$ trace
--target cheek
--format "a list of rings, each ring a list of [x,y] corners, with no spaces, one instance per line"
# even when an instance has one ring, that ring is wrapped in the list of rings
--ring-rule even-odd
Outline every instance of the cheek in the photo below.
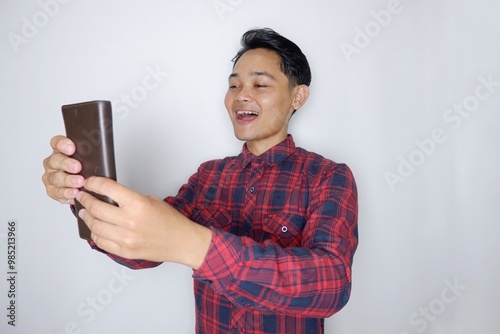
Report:
[[[224,103],[226,108],[228,112],[230,112],[233,99],[231,96],[230,92],[227,92],[224,99]]]
[[[271,110],[275,109],[276,105],[276,101],[274,97],[267,94],[262,94],[257,96],[256,96],[254,100],[261,110]]]
[[[288,99],[284,98],[285,99],[270,99],[261,101],[263,106],[269,110],[272,117],[274,119],[277,121],[282,122],[286,120],[288,114],[291,107],[291,103]]]
[[[280,110],[290,109],[290,99],[287,92],[283,92],[279,93],[274,92],[273,94],[264,94],[258,97],[257,100],[261,107],[268,109],[275,110],[273,111]]]

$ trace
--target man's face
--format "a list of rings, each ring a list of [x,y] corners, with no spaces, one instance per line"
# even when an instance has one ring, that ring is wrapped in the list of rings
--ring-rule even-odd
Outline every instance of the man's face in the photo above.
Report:
[[[286,139],[288,123],[294,109],[298,109],[305,101],[297,103],[297,96],[303,85],[290,87],[288,79],[280,68],[280,58],[275,52],[265,49],[255,49],[245,52],[234,65],[233,71],[229,77],[229,86],[225,99],[225,104],[233,125],[235,136],[239,139],[247,142],[248,149],[256,155],[260,155],[275,145]]]

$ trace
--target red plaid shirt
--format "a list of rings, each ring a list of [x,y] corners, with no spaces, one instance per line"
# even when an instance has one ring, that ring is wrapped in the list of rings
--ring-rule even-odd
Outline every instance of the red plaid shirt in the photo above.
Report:
[[[351,265],[357,242],[357,197],[355,181],[349,168],[344,164],[338,164],[296,146],[290,134],[286,140],[259,156],[255,156],[244,146],[241,155],[203,163],[175,197],[167,197],[165,201],[194,221],[213,229],[213,238],[204,263],[193,275],[196,307],[196,329],[198,334],[245,333],[324,333],[324,319],[339,311],[348,302],[351,286]],[[129,260],[110,255],[116,261],[134,269],[156,266],[158,263],[140,260]]]

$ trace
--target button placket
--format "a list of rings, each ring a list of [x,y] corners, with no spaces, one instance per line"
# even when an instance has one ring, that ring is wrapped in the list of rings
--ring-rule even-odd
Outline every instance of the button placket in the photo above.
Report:
[[[241,211],[241,217],[239,217],[242,225],[240,225],[240,235],[249,237],[253,237],[253,231],[254,227],[253,225],[255,208],[259,194],[259,181],[263,175],[263,171],[264,165],[262,160],[260,164],[255,161],[252,161],[249,166],[247,177],[245,181],[245,195],[243,201],[243,207]]]
[[[248,183],[249,187],[247,188],[250,193],[254,194],[256,190],[256,187],[259,181],[262,176],[263,170],[263,160],[259,158],[251,162],[252,169],[251,174],[248,180]]]

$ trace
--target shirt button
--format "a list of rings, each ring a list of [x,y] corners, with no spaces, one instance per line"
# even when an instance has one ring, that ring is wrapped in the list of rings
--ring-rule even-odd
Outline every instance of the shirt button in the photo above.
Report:
[[[211,224],[213,222],[213,218],[209,218],[208,220]]]
[[[233,329],[232,332],[234,334],[238,334],[241,332],[237,329]]]
[[[255,189],[253,186],[249,188],[249,191],[253,193],[255,190]]]
[[[286,226],[283,226],[281,230],[282,230],[283,233],[286,233],[288,229]]]

